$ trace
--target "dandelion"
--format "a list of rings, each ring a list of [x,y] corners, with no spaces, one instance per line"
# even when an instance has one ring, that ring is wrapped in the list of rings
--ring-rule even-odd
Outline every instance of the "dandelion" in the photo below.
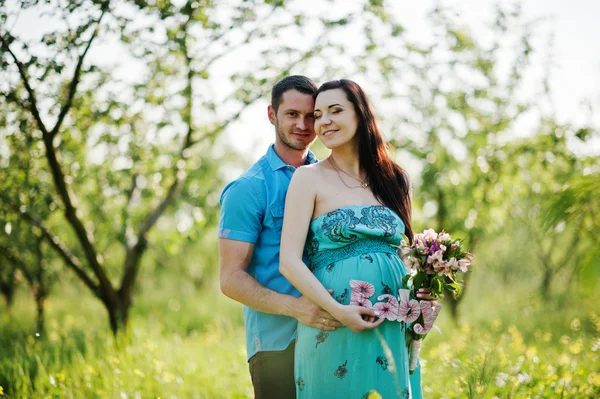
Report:
[[[579,319],[578,318],[574,318],[571,323],[570,325],[570,329],[574,331],[578,331],[581,327],[581,323]]]
[[[500,318],[496,318],[492,323],[492,325],[493,329],[497,331],[498,330],[501,328],[502,324],[502,322]]]
[[[4,394],[3,389],[2,385],[1,387],[0,385],[0,396],[2,396]]]
[[[579,339],[571,345],[569,349],[572,354],[579,354],[581,351],[583,344],[582,346],[582,341]]]
[[[600,386],[600,373],[592,372],[588,377],[588,383],[595,386]],[[1,388],[0,386],[0,394],[2,393]]]

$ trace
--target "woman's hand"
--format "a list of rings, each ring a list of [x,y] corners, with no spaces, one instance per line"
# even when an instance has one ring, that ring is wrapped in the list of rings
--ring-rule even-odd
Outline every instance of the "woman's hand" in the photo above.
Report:
[[[432,301],[437,301],[438,298],[432,297],[430,294],[430,288],[420,288],[417,292],[416,294],[417,298],[421,300]]]
[[[373,310],[364,307],[353,305],[341,305],[334,313],[334,317],[354,332],[360,332],[369,329],[373,329],[380,325],[385,319],[381,318],[375,321],[377,317]]]
[[[430,303],[433,310],[436,307],[438,298],[435,298],[430,295],[430,288],[422,288],[418,290],[416,295],[419,300],[421,300],[426,301]]]

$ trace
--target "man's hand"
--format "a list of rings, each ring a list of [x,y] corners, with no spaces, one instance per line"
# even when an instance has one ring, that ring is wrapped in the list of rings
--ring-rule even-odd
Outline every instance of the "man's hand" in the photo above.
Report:
[[[313,328],[316,328],[321,330],[332,331],[339,327],[343,327],[343,324],[341,323],[328,313],[304,297],[298,297],[294,304],[294,312],[293,317],[303,324]],[[332,294],[333,290],[327,290]]]

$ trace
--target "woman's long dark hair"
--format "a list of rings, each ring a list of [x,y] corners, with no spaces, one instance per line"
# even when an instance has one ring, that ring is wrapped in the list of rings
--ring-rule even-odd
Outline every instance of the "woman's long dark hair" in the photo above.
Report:
[[[315,94],[315,98],[322,92],[335,89],[342,89],[346,94],[347,98],[353,105],[358,118],[358,125],[357,130],[360,167],[366,172],[367,180],[375,197],[384,205],[389,207],[397,213],[405,224],[405,233],[411,244],[413,240],[413,232],[411,224],[411,202],[409,189],[410,185],[408,175],[399,165],[392,161],[382,135],[380,131],[371,105],[365,93],[359,85],[350,80],[342,79],[327,82],[321,85]]]

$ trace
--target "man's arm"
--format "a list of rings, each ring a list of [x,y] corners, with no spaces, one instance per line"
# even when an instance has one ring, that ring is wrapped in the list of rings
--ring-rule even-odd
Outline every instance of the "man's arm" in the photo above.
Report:
[[[251,308],[261,312],[288,316],[296,319],[306,325],[324,330],[333,330],[341,325],[332,316],[315,305],[304,297],[297,298],[293,296],[279,293],[263,286],[247,272],[248,266],[253,256],[254,244],[242,241],[219,238],[220,280],[221,291],[227,296]]]

